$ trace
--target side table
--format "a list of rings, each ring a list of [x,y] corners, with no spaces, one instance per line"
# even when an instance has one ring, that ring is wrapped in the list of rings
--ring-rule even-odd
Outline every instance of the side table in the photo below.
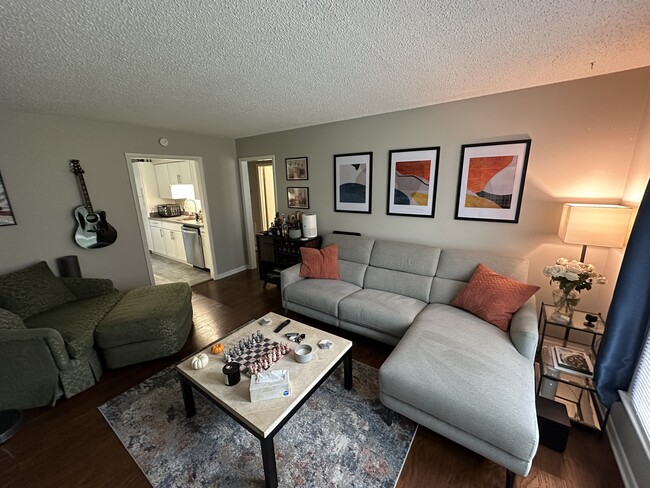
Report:
[[[576,310],[568,323],[553,318],[554,306],[542,303],[539,320],[541,329],[538,350],[538,364],[540,375],[537,394],[560,403],[566,404],[568,415],[572,422],[598,430],[603,430],[609,412],[600,403],[597,397],[593,374],[585,374],[558,366],[554,348],[559,346],[586,355],[593,368],[596,364],[599,345],[605,329],[605,324],[600,314],[591,312],[592,315],[597,315],[598,319],[593,327],[586,325],[586,314],[590,312]],[[557,338],[548,336],[548,326],[564,328],[563,337]],[[591,336],[589,340],[584,343],[575,341],[570,337],[571,333],[584,333]]]

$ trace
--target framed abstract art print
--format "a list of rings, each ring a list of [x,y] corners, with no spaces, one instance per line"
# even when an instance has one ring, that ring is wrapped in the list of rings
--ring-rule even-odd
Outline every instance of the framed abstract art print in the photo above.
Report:
[[[372,152],[334,155],[335,193],[335,211],[340,212],[348,212],[371,213],[371,186]]]
[[[436,147],[396,150],[389,151],[389,169],[387,214],[408,216],[433,217],[435,212],[436,189],[440,148]]]
[[[523,140],[500,142],[462,145],[460,161],[460,169],[455,214],[455,220],[475,220],[514,223],[518,222],[531,143],[530,139]]]

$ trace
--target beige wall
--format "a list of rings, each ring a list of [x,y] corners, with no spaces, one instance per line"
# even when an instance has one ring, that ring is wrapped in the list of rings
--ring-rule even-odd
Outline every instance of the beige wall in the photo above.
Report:
[[[334,230],[358,231],[369,236],[458,248],[481,249],[529,257],[531,261],[529,281],[542,286],[538,299],[550,302],[550,288],[540,270],[560,256],[578,259],[581,247],[563,244],[556,235],[562,204],[567,201],[621,202],[630,183],[628,173],[636,147],[650,85],[650,67],[637,70],[416,109],[241,139],[236,140],[238,158],[274,154],[277,165],[283,164],[285,158],[308,155],[309,166],[310,210],[318,215],[319,234]],[[524,138],[533,139],[519,224],[453,220],[461,144]],[[386,215],[388,167],[388,149],[441,146],[435,219],[428,219]],[[373,151],[372,215],[333,212],[333,154]],[[582,294],[584,307],[606,311],[604,306],[609,300],[600,288]],[[590,247],[586,259],[605,271],[608,254],[607,249]],[[285,178],[278,178],[278,193],[283,195],[288,184]],[[286,202],[280,199],[280,211],[286,211]],[[284,175],[283,167],[276,167],[277,174]]]
[[[214,238],[218,272],[222,274],[245,265],[244,245],[238,173],[234,143],[231,139],[197,135],[135,126],[13,112],[0,112],[0,132],[1,136],[0,167],[18,225],[10,227],[0,227],[0,273],[11,271],[40,260],[46,260],[56,273],[55,257],[72,254],[78,254],[83,276],[112,278],[117,287],[124,290],[148,283],[146,262],[124,153],[201,156],[203,161],[212,222],[211,234]],[[68,168],[69,159],[80,159],[93,205],[107,212],[107,220],[119,231],[116,244],[102,249],[86,250],[77,246],[72,237],[76,226],[71,213],[81,202],[75,178]],[[169,147],[163,148],[156,141],[163,136],[169,140]]]

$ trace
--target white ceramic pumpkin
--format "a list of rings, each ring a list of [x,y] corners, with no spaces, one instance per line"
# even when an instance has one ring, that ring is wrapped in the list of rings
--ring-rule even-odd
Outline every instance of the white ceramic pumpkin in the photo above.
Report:
[[[204,352],[193,357],[191,361],[191,365],[192,369],[196,370],[201,369],[207,366],[209,359],[208,357]]]

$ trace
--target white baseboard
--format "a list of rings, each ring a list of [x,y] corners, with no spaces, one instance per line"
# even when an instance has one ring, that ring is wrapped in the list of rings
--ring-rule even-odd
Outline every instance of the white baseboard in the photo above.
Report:
[[[216,278],[217,280],[225,278],[241,272],[246,270],[248,266],[240,266],[240,267],[227,271],[223,273],[218,273]]]
[[[610,416],[606,429],[612,450],[615,458],[623,481],[626,488],[638,488],[633,471],[629,463],[624,449],[617,431],[615,419]]]

